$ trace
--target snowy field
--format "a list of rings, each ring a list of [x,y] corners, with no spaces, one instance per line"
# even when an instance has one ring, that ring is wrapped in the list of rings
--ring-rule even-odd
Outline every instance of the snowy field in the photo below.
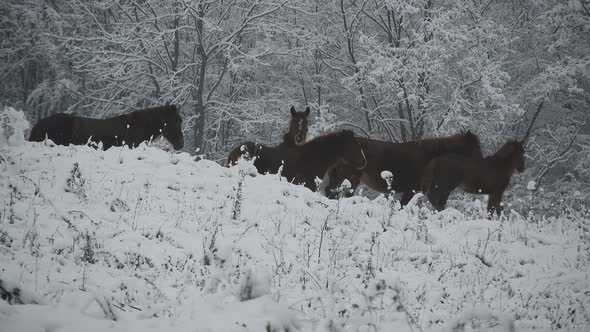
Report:
[[[292,185],[275,175],[259,176],[249,163],[228,169],[208,160],[197,161],[187,153],[174,154],[148,145],[136,149],[112,148],[104,152],[91,148],[22,142],[22,127],[8,132],[5,127],[0,148],[0,294],[0,331],[409,331],[477,331],[588,330],[590,326],[590,221],[524,216],[509,211],[500,219],[488,220],[484,214],[485,200],[450,204],[461,208],[434,213],[416,197],[408,208],[400,210],[397,201],[381,196],[373,200],[357,197],[332,201],[303,187]]]

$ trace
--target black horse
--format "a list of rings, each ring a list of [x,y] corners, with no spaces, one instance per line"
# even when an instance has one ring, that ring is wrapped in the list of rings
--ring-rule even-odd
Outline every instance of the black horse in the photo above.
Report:
[[[490,215],[495,212],[499,215],[502,209],[501,204],[502,196],[507,187],[514,172],[522,173],[525,167],[524,156],[524,141],[509,140],[494,155],[483,158],[477,158],[455,154],[447,154],[434,159],[425,168],[422,184],[422,190],[434,207],[439,211],[444,209],[450,193],[458,187],[468,193],[489,195],[487,208]]]
[[[318,137],[301,145],[280,148],[276,147],[259,147],[254,164],[259,173],[280,173],[289,181],[296,184],[301,184],[313,191],[317,190],[316,178],[321,179],[334,164],[340,163],[361,171],[367,164],[367,160],[359,142],[351,130],[343,130]]]
[[[184,141],[181,128],[182,120],[175,105],[166,105],[137,111],[107,119],[98,119],[75,116],[70,114],[60,113],[41,119],[31,130],[29,141],[40,142],[48,138],[58,145],[83,145],[93,142],[97,144],[101,142],[105,150],[113,146],[119,146],[126,145],[131,148],[136,147],[142,142],[152,140],[161,135],[170,142],[175,150],[183,149]]]

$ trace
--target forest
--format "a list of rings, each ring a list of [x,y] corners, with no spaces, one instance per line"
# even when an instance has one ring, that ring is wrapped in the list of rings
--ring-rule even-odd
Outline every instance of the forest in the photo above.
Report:
[[[311,137],[338,128],[352,129],[359,135],[398,143],[470,130],[478,134],[488,155],[507,138],[526,139],[527,179],[535,182],[534,189],[559,182],[552,192],[574,181],[581,188],[590,181],[590,127],[587,123],[590,108],[590,4],[587,0],[443,1],[355,0],[323,1],[301,0],[172,0],[168,1],[134,0],[62,1],[5,0],[0,5],[0,105],[23,109],[31,124],[48,115],[60,112],[102,118],[168,102],[176,103],[182,113],[185,150],[222,163],[229,151],[245,139],[277,145],[286,128],[289,108],[311,106]]]

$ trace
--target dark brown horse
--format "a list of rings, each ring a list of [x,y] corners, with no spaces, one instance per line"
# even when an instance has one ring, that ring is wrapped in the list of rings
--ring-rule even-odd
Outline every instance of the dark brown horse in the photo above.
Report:
[[[282,169],[281,173],[289,181],[296,184],[303,184],[312,191],[317,191],[316,178],[321,179],[334,164],[341,163],[355,169],[362,169],[366,166],[367,162],[360,144],[352,131],[348,130],[337,132],[318,137],[302,145],[279,148],[263,148],[258,149],[254,164],[260,173],[278,173]]]
[[[113,146],[127,145],[131,148],[138,146],[142,142],[151,140],[161,135],[171,143],[175,150],[182,149],[184,144],[183,134],[181,128],[182,120],[175,105],[167,105],[137,111],[107,119],[98,119],[75,116],[70,114],[60,113],[41,119],[31,130],[29,141],[40,142],[48,138],[58,145],[84,145],[90,142],[97,143],[101,142],[105,150]]]
[[[489,194],[487,208],[490,215],[495,212],[499,215],[501,211],[501,202],[503,193],[506,189],[514,172],[522,173],[525,167],[524,160],[524,147],[522,141],[509,140],[494,155],[484,158],[476,158],[454,154],[445,155],[432,160],[425,169],[422,184],[422,190],[434,207],[439,211],[444,209],[450,193],[458,187],[466,192],[476,194]]]
[[[290,147],[303,144],[307,140],[308,126],[308,117],[310,113],[310,109],[308,106],[304,112],[297,112],[293,106],[292,106],[290,110],[291,117],[289,129],[283,136],[283,141],[275,148],[281,148]],[[242,158],[248,160],[255,156],[257,150],[262,147],[267,148],[266,146],[260,145],[250,141],[242,143],[231,151],[228,157],[228,166],[232,166],[236,164],[239,159]]]
[[[326,195],[331,198],[335,198],[337,194],[336,188],[346,179],[350,180],[353,191],[362,182],[375,191],[386,193],[392,190],[402,194],[401,204],[406,205],[410,200],[415,192],[420,191],[423,170],[433,158],[449,153],[453,153],[482,158],[479,137],[468,131],[450,136],[403,143],[394,143],[364,138],[358,138],[367,159],[367,166],[362,171],[356,170],[345,164],[338,164],[330,170],[328,184],[326,188]],[[392,173],[393,177],[390,189],[385,179],[380,176],[383,171],[388,171]]]

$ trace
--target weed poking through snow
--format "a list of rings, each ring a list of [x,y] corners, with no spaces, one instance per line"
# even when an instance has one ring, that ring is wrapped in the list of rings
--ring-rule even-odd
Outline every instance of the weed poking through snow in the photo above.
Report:
[[[85,180],[82,175],[80,169],[78,162],[75,162],[72,169],[70,173],[70,177],[67,178],[64,190],[65,189],[66,192],[70,192],[77,196],[81,200],[85,201],[87,197],[85,190]]]

